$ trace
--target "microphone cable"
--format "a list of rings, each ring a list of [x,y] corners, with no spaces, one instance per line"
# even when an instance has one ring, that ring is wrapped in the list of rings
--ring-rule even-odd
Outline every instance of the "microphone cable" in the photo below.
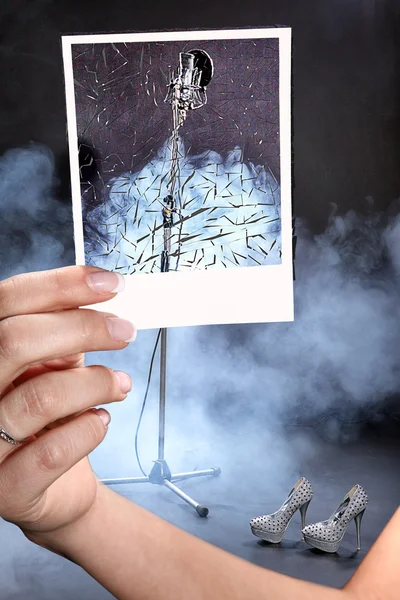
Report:
[[[145,408],[150,387],[151,380],[154,361],[161,334],[161,328],[160,328],[156,339],[150,363],[146,388],[139,417],[135,435],[135,451],[136,457],[140,470],[145,477],[147,477],[147,475],[142,467],[139,455],[138,446],[138,437],[141,424]]]

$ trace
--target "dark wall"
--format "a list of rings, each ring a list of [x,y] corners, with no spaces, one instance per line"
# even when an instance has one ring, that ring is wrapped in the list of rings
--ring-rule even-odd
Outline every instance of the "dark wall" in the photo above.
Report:
[[[341,214],[350,208],[363,210],[367,204],[365,198],[372,195],[377,209],[383,209],[400,194],[399,144],[400,124],[400,62],[399,57],[400,3],[396,0],[264,0],[240,2],[233,0],[190,2],[137,2],[122,0],[85,2],[81,0],[2,0],[0,7],[1,62],[0,67],[0,151],[34,140],[48,145],[55,154],[66,200],[69,193],[65,108],[60,39],[62,33],[166,29],[239,27],[281,24],[292,26],[294,38],[294,162],[296,215],[307,218],[315,231],[324,229],[335,202]]]

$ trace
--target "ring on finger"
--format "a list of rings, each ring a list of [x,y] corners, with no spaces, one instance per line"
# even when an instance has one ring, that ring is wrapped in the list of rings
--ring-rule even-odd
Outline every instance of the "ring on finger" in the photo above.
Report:
[[[7,433],[0,425],[0,438],[9,443],[14,445],[18,445],[22,444],[25,440],[26,439],[21,440],[17,440]]]

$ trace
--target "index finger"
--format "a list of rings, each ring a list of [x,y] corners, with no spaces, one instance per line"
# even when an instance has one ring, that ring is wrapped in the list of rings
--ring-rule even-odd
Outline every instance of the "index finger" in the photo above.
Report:
[[[111,299],[116,293],[124,290],[124,278],[117,273],[90,266],[72,266],[46,271],[17,275],[0,282],[0,320],[6,318],[23,314],[31,314],[76,308],[101,302]]]

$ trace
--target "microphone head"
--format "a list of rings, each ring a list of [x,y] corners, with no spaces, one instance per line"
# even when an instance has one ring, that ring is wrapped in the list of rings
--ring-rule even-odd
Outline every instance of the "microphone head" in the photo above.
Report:
[[[194,62],[195,58],[193,54],[181,52],[179,56],[179,76],[181,80],[183,85],[188,86],[193,84],[194,68]]]
[[[164,100],[172,105],[175,101],[179,109],[183,111],[199,108],[207,102],[206,89],[212,78],[214,70],[212,61],[209,55],[203,50],[195,49],[188,52],[179,52],[179,65],[170,83],[168,94]]]

